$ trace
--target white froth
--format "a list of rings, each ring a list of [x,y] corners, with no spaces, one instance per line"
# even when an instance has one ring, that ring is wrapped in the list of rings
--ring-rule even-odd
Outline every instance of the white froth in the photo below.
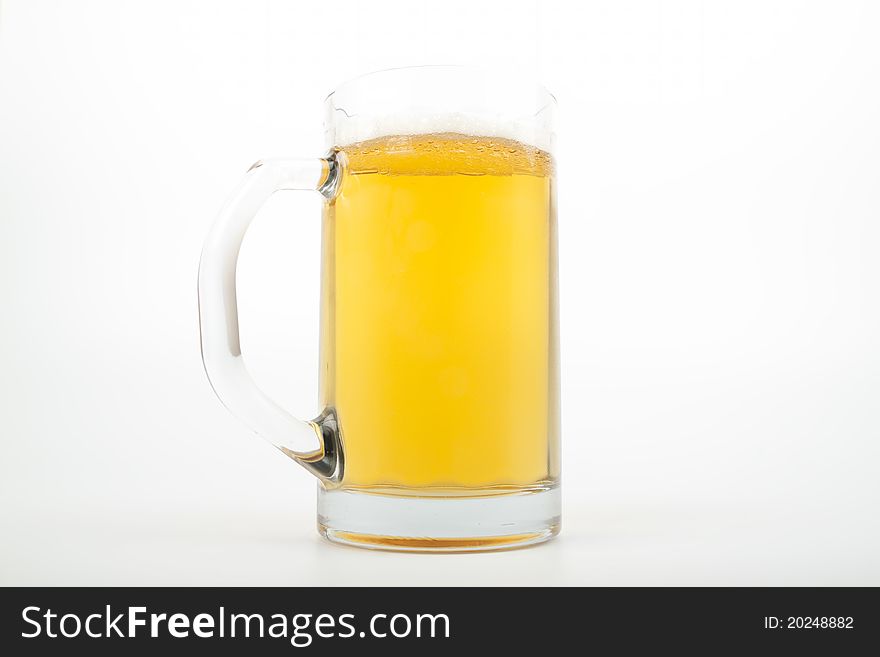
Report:
[[[517,120],[506,117],[495,117],[462,113],[451,113],[424,115],[410,113],[390,114],[379,116],[350,116],[337,109],[328,119],[328,138],[333,145],[344,146],[382,137],[402,135],[417,135],[443,133],[457,133],[477,137],[490,137],[510,139],[552,153],[554,137],[549,116],[542,120],[540,113],[522,120]]]

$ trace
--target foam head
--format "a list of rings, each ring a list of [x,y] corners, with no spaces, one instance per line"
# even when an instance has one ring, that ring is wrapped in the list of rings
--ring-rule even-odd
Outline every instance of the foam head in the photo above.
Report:
[[[542,86],[514,78],[512,72],[453,66],[427,66],[387,70],[362,76],[342,85],[327,98],[325,129],[329,146],[344,146],[385,136],[442,133],[456,133],[479,137],[497,137],[514,140],[551,153],[553,148],[553,123],[556,99]]]

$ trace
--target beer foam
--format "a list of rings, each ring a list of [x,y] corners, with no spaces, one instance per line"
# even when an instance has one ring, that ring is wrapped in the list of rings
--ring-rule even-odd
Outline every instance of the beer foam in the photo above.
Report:
[[[328,140],[335,146],[345,146],[384,137],[399,136],[411,136],[441,133],[452,133],[470,136],[508,139],[552,153],[554,137],[552,130],[550,112],[543,118],[544,109],[531,116],[521,120],[464,113],[449,113],[430,115],[423,115],[411,112],[378,116],[350,116],[341,109],[331,106],[327,124]]]
[[[457,133],[443,132],[424,135],[397,135],[372,139],[338,147],[345,152],[349,171],[356,174],[369,173],[418,176],[465,175],[473,176],[480,175],[507,176],[511,175],[552,176],[553,164],[552,156],[546,151],[511,139],[498,137],[474,137]]]
[[[341,147],[384,137],[421,135],[443,133],[511,140],[552,153],[555,99],[546,89],[532,83],[517,71],[441,65],[392,69],[368,74],[346,82],[328,96],[326,122],[328,145]]]

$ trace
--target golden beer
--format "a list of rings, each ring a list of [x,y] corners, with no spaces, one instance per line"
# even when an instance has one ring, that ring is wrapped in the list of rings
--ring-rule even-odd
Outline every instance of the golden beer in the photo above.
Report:
[[[339,189],[326,208],[323,230],[321,402],[336,411],[346,457],[342,487],[389,494],[467,496],[546,489],[558,479],[558,423],[555,230],[553,163],[548,152],[508,139],[442,133],[411,136],[389,136],[341,147],[336,155],[343,166]]]

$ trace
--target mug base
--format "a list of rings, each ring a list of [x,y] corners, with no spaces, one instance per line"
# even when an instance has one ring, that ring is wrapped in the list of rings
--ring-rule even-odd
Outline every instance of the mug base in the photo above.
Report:
[[[453,553],[504,550],[529,546],[548,541],[560,532],[561,489],[557,486],[541,490],[483,497],[410,497],[385,495],[340,489],[329,490],[318,487],[318,532],[332,542],[360,548],[396,551]]]

